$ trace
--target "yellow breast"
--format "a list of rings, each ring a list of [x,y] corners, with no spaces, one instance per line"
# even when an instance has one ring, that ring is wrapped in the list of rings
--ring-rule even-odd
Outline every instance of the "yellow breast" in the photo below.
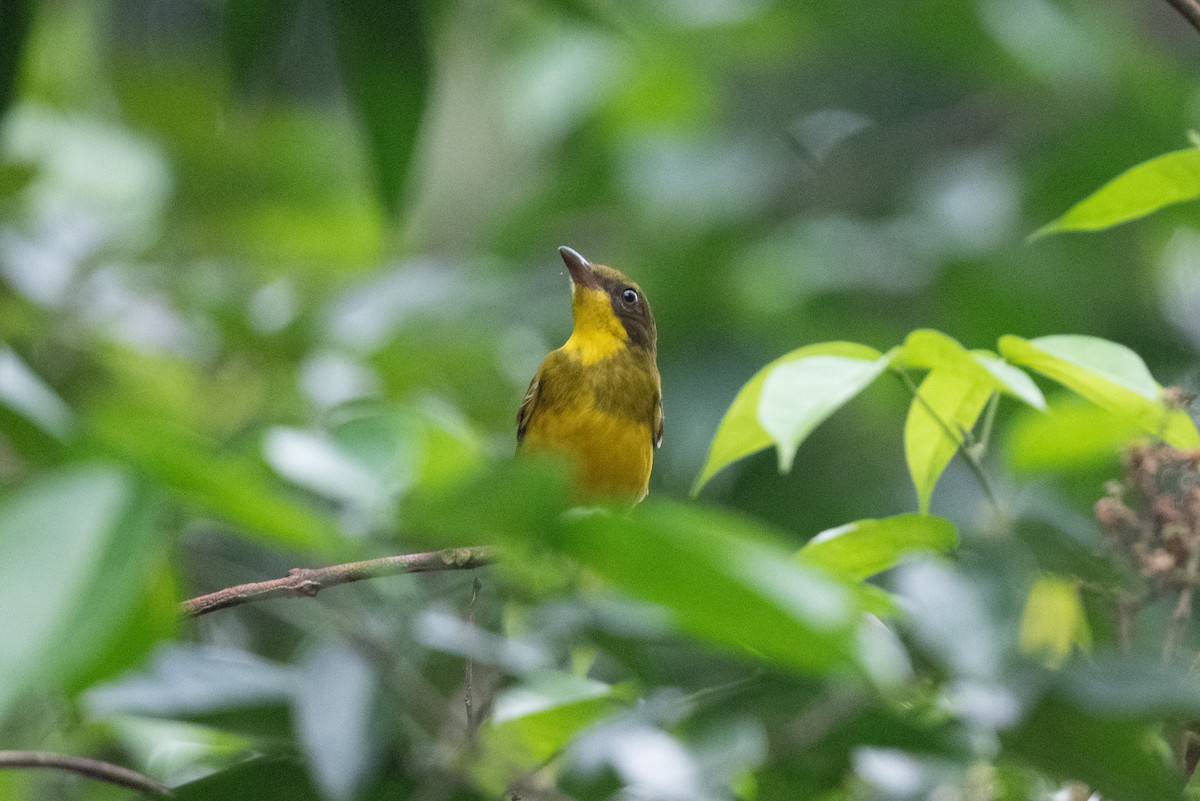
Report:
[[[647,493],[653,460],[653,436],[648,423],[641,423],[602,412],[586,402],[570,407],[543,411],[533,415],[521,446],[563,454],[577,470],[579,485],[590,497],[621,496],[640,500]]]

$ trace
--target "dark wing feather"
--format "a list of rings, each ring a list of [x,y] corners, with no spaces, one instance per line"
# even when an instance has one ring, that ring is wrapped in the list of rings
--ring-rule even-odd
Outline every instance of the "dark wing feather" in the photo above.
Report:
[[[537,400],[541,374],[540,368],[531,381],[517,414],[517,438],[518,446],[522,441],[530,423]]]
[[[661,399],[661,386],[655,399],[654,411],[653,443],[655,448],[660,448],[662,443],[664,428],[664,417]]]

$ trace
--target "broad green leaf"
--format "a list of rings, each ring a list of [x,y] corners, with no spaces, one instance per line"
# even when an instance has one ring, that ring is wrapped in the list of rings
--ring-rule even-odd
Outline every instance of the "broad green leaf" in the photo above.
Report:
[[[149,653],[163,641],[172,638],[179,630],[181,621],[179,611],[180,588],[166,554],[158,553],[158,564],[152,564],[136,584],[137,596],[131,605],[127,603],[123,619],[108,632],[101,644],[69,679],[68,692],[73,694],[140,665]],[[79,624],[79,628],[88,628],[92,625],[90,613]],[[156,529],[147,533],[159,538],[160,532]],[[89,654],[83,653],[82,658],[86,660]],[[74,638],[82,643],[84,638]]]
[[[1144,431],[1178,448],[1200,447],[1200,434],[1184,410],[1169,408],[1162,399],[1162,388],[1156,383],[1140,357],[1127,347],[1099,338],[1075,335],[1058,335],[1028,340],[1014,336],[1003,336],[999,343],[1002,354],[1008,359],[1057,381],[1088,400],[1120,417],[1133,421]]]
[[[906,556],[914,553],[947,550],[957,545],[957,534],[952,523],[940,517],[922,514],[902,514],[886,518],[861,520],[821,532],[796,553],[800,563],[815,566],[858,581],[894,567]]]
[[[327,797],[322,795],[313,785],[307,773],[293,756],[257,756],[238,763],[226,769],[211,773],[173,788],[173,798],[177,801],[211,801],[215,799],[253,798],[274,801],[326,801]],[[264,795],[264,788],[269,788],[270,796]],[[408,797],[409,792],[395,797]]]
[[[60,439],[65,439],[75,426],[72,411],[53,389],[11,349],[0,345],[0,405],[6,406],[36,424],[46,432]]]
[[[345,0],[330,5],[333,14],[339,60],[348,92],[358,110],[375,167],[380,200],[389,215],[397,211],[414,149],[430,81],[430,60],[426,45],[428,36],[421,3],[389,0]]]
[[[1020,628],[1020,644],[1023,651],[1042,658],[1048,666],[1057,667],[1063,663],[1076,646],[1085,651],[1090,649],[1091,637],[1079,591],[1078,582],[1049,574],[1042,574],[1034,582],[1027,597]]]
[[[763,387],[768,375],[779,366],[816,355],[838,356],[865,361],[877,360],[882,356],[880,352],[867,346],[848,342],[830,342],[801,347],[771,362],[757,372],[740,390],[722,419],[711,444],[706,462],[692,489],[692,494],[696,495],[712,476],[729,464],[766,448],[771,444],[772,438],[759,421],[758,410]]]
[[[169,421],[155,419],[154,415],[116,407],[98,409],[92,418],[91,434],[104,449],[122,457],[172,489],[185,500],[240,527],[244,534],[278,545],[336,551],[341,549],[336,529],[330,519],[283,495],[263,465],[255,459],[243,456],[218,456],[214,447],[196,435]]]
[[[1073,206],[1062,216],[1037,230],[1030,238],[1038,238],[1059,232],[1100,230],[1142,217],[1166,206],[1200,197],[1200,149],[1193,148],[1167,153],[1144,162],[1125,171]]]
[[[619,706],[612,687],[602,682],[565,673],[547,673],[527,676],[520,685],[506,689],[496,697],[490,724],[485,734],[491,747],[502,752],[503,757],[527,770],[539,764],[566,746],[574,735]]]
[[[906,462],[918,496],[920,512],[928,512],[932,493],[938,480],[953,457],[964,444],[965,433],[972,429],[993,393],[992,382],[980,383],[977,377],[938,368],[928,373],[918,388],[918,394],[910,404],[904,434]]]
[[[1022,414],[1015,417],[1007,427],[1004,451],[1010,468],[1020,471],[1051,470],[1072,470],[1114,465],[1122,447],[1141,436],[1141,428],[1132,420],[1118,416],[1077,396],[1063,393],[1050,401],[1047,414]]]
[[[1161,756],[1148,746],[1152,741],[1152,727],[1144,716],[1112,716],[1094,713],[1052,696],[1043,699],[1030,710],[1020,724],[999,733],[1004,751],[1058,779],[1082,782],[1107,799],[1114,801],[1177,801],[1182,798],[1182,781]]]
[[[986,350],[972,350],[970,355],[989,372],[998,383],[998,388],[1034,408],[1044,412],[1046,406],[1046,401],[1041,391],[1026,372]]]
[[[204,777],[230,770],[236,770],[239,765],[262,755],[263,742],[216,728],[190,722],[145,716],[121,715],[107,718],[103,722],[135,765],[169,787],[177,787],[183,783],[198,782]],[[272,798],[276,796],[257,794],[257,799]],[[219,795],[206,798],[239,797]],[[188,797],[186,791],[180,794]]]
[[[476,545],[482,542],[499,542],[516,545],[528,542],[540,532],[550,532],[558,523],[559,517],[570,505],[571,484],[568,466],[560,460],[543,454],[523,453],[520,457],[496,464],[486,465],[451,483],[418,488],[409,496],[403,509],[408,527],[431,537],[439,544],[454,546]]]
[[[1008,394],[1035,408],[1044,409],[1045,402],[1041,392],[1026,373],[1002,360],[994,354],[983,350],[969,351],[953,338],[941,332],[930,329],[917,329],[907,336],[901,350],[901,357],[906,364],[924,369],[950,371]]]
[[[1149,657],[1118,657],[1099,653],[1088,660],[1074,660],[1058,672],[1054,691],[1063,698],[1089,712],[1106,715],[1136,717],[1148,720],[1186,720],[1200,717],[1200,686],[1186,665],[1167,664]]]
[[[799,565],[770,532],[749,521],[726,513],[652,500],[642,504],[630,515],[590,514],[567,521],[555,546],[634,596],[666,607],[681,628],[700,638],[734,652],[750,650],[786,668],[811,673],[862,671],[854,646],[860,611],[849,588],[817,568]]]
[[[763,384],[758,404],[758,418],[762,429],[768,433],[777,446],[780,472],[791,470],[798,447],[816,427],[877,378],[890,364],[893,356],[890,352],[872,360],[836,355],[813,355],[779,365],[768,373]]]
[[[0,625],[0,677],[0,717],[33,686],[52,686],[69,679],[106,647],[109,638],[138,601],[154,555],[165,546],[155,526],[155,506],[146,504],[131,476],[116,467],[97,464],[52,472],[13,492],[0,507]]]

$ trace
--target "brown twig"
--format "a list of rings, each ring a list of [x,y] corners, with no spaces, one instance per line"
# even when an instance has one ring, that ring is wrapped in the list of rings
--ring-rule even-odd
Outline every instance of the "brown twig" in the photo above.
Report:
[[[477,726],[477,714],[474,702],[474,659],[468,656],[465,665],[465,699],[467,734],[468,741],[474,736]],[[472,590],[468,607],[468,623],[474,629],[476,622],[476,609],[478,596],[482,583],[479,578],[475,578],[472,585]]]
[[[1166,0],[1198,31],[1200,31],[1200,3],[1196,0]]]
[[[1162,656],[1164,661],[1170,660],[1183,635],[1191,616],[1193,595],[1200,572],[1200,544],[1193,542],[1190,547],[1186,567],[1185,581],[1179,592],[1177,603],[1164,638]]]
[[[195,617],[226,608],[273,598],[313,597],[326,588],[357,581],[407,573],[453,570],[468,570],[491,564],[496,560],[496,549],[487,545],[411,554],[404,554],[318,568],[293,568],[285,577],[234,586],[184,601],[180,605],[180,613],[187,617]]]
[[[90,758],[35,751],[0,751],[0,769],[21,768],[44,768],[71,772],[95,780],[137,791],[148,795],[171,796],[170,789],[148,777],[127,768]]]

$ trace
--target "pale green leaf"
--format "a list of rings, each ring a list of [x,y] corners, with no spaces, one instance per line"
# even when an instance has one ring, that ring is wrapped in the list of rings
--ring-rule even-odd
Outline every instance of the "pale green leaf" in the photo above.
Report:
[[[940,517],[922,514],[902,514],[886,518],[861,520],[821,532],[800,549],[796,557],[801,563],[820,567],[834,573],[860,580],[893,567],[903,558],[911,553],[948,550],[957,544],[957,535],[953,524]]]
[[[974,350],[970,352],[973,358],[993,375],[998,384],[998,388],[1032,407],[1045,412],[1046,402],[1042,392],[1027,373],[990,352],[985,350]]]
[[[791,469],[798,447],[816,427],[877,378],[890,364],[893,356],[889,353],[873,359],[821,354],[808,356],[776,366],[767,375],[763,383],[757,409],[759,424],[777,446],[781,473]]]
[[[1007,427],[1004,451],[1010,468],[1017,471],[1082,469],[1104,466],[1115,467],[1118,454],[1124,446],[1141,435],[1141,428],[1133,421],[1116,415],[1077,396],[1065,393],[1051,400],[1047,414],[1023,414],[1014,418]]]
[[[918,496],[920,512],[928,512],[932,493],[939,478],[957,451],[963,446],[965,433],[972,429],[993,393],[991,380],[980,382],[976,377],[941,369],[933,369],[922,381],[908,411],[904,434],[906,462]]]
[[[919,329],[911,332],[906,338],[900,355],[906,365],[925,369],[956,372],[979,383],[990,386],[1038,409],[1044,409],[1045,401],[1040,391],[1029,376],[1020,369],[1006,363],[994,354],[983,350],[969,351],[953,338],[941,332],[930,329]]]
[[[856,645],[856,632],[862,611],[851,585],[814,566],[798,564],[783,544],[784,538],[745,518],[726,513],[648,499],[631,515],[589,514],[569,520],[554,546],[632,595],[665,608],[680,628],[700,639],[736,653],[753,653],[782,667],[809,673],[866,672]]]
[[[1066,231],[1091,231],[1103,229],[1142,217],[1168,205],[1200,198],[1200,149],[1193,148],[1166,153],[1135,166],[1122,173],[1073,206],[1062,216],[1037,230],[1031,239]]]
[[[1049,574],[1043,574],[1036,579],[1028,594],[1020,628],[1020,644],[1023,651],[1039,657],[1051,667],[1060,666],[1076,646],[1085,652],[1091,648],[1091,637],[1077,581]]]
[[[566,673],[545,672],[528,675],[520,684],[505,690],[496,697],[490,724],[483,734],[493,748],[505,750],[509,760],[530,768],[564,748],[579,731],[619,707],[612,687],[602,682]]]
[[[1013,336],[1002,337],[999,344],[1004,357],[1057,381],[1086,399],[1120,417],[1133,421],[1144,431],[1161,439],[1174,447],[1189,448],[1200,446],[1200,433],[1185,412],[1170,407],[1162,400],[1162,389],[1153,378],[1140,357],[1127,347],[1100,338],[1074,335],[1059,335],[1027,340]]]
[[[879,359],[882,355],[879,351],[861,344],[846,342],[827,342],[799,348],[771,362],[757,372],[741,389],[725,414],[712,441],[706,462],[692,489],[695,495],[712,476],[729,464],[768,447],[772,441],[771,436],[760,424],[758,415],[759,403],[766,378],[774,369],[782,365],[816,355],[828,355],[868,361]]]
[[[131,477],[121,469],[95,464],[51,473],[13,492],[0,507],[0,661],[0,716],[35,685],[44,687],[66,681],[72,673],[87,667],[106,646],[108,637],[122,624],[128,612],[138,603],[155,554],[164,544],[153,521],[154,505],[145,503]]]

